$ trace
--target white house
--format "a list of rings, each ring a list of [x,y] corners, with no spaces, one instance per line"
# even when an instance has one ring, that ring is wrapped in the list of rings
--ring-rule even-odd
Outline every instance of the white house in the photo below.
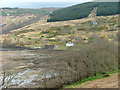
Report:
[[[98,22],[96,21],[92,21],[93,26],[94,25],[98,24]]]
[[[8,14],[7,12],[7,16],[10,16],[9,12]]]
[[[67,47],[74,46],[74,43],[73,42],[70,42],[66,43],[66,45]]]

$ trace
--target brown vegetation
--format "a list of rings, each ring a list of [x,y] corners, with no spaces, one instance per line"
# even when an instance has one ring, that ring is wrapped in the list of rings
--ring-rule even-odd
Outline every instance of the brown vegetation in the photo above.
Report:
[[[98,73],[104,74],[105,73],[108,71],[115,70],[117,70],[118,66],[117,67],[118,60],[117,62],[118,57],[117,46],[113,45],[112,43],[108,42],[105,40],[99,38],[95,38],[97,39],[93,42],[95,43],[88,44],[82,47],[77,51],[73,50],[66,51],[60,55],[61,54],[56,55],[55,57],[49,58],[44,59],[41,61],[38,60],[33,63],[37,64],[35,65],[45,69],[48,74],[49,72],[49,76],[50,74],[52,78],[44,78],[45,87],[48,88],[56,88],[61,86],[65,84],[70,84],[74,82],[79,81],[90,76],[96,75]],[[41,66],[40,63],[42,62],[46,62],[46,64]]]

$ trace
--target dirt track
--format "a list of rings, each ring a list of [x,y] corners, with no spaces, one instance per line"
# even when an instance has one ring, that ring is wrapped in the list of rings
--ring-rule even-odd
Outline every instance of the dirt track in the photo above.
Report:
[[[97,80],[93,81],[90,81],[82,84],[81,87],[78,88],[118,88],[119,86],[118,82],[119,78],[118,80],[118,74],[113,74],[109,76],[112,76],[110,77],[109,77]],[[120,73],[119,74],[120,76]]]

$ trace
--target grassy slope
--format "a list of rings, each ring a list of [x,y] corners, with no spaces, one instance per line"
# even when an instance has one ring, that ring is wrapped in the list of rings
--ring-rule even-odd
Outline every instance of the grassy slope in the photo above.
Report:
[[[47,15],[51,12],[57,9],[58,8],[47,8],[45,9],[2,9],[0,12],[2,12],[2,16],[7,16],[8,13],[10,16],[16,15],[29,14],[34,14],[43,15]]]
[[[84,18],[88,16],[93,8],[98,7],[97,15],[100,16],[105,15],[103,16],[112,15],[118,14],[118,3],[112,2],[107,2],[103,3],[102,1],[102,3],[98,2],[88,2],[86,3],[80,4],[65,8],[55,11],[51,14],[50,15],[51,18],[47,21],[51,21],[49,22],[54,21],[60,21],[71,20]]]
[[[65,85],[62,87],[67,88],[71,88],[80,87],[82,83],[88,82],[89,81],[93,81],[99,79],[105,78],[105,75],[101,74],[97,73],[99,74],[96,74],[96,76],[91,76],[80,81],[78,81],[70,85]],[[120,72],[120,71],[116,70],[115,71],[107,72],[106,75],[112,74]],[[109,77],[111,76],[106,76]]]
[[[116,37],[116,33],[118,32],[114,31],[108,32],[106,27],[109,23],[111,26],[111,22],[115,24],[116,26],[117,22],[117,16],[109,16],[105,17],[96,17],[100,20],[98,20],[98,25],[92,25],[91,22],[92,18],[88,19],[89,18],[85,19],[75,20],[60,22],[45,22],[40,20],[39,22],[31,24],[19,29],[17,29],[13,31],[7,36],[9,37],[4,37],[2,38],[6,38],[10,37],[9,38],[13,44],[18,42],[18,43],[22,42],[24,45],[25,46],[40,47],[45,45],[43,44],[48,44],[53,43],[58,45],[60,47],[58,48],[64,49],[66,48],[65,43],[71,40],[76,42],[77,38],[79,39],[80,38],[88,37],[88,41],[91,41],[92,33],[93,35],[94,31],[97,31],[98,35],[103,38],[109,39],[113,39],[113,41]],[[113,28],[114,25],[113,25],[109,28]],[[105,19],[107,18],[108,20]],[[104,23],[101,23],[102,22]],[[69,38],[70,37],[72,38]]]
[[[1,29],[5,31],[1,32],[5,34],[6,33],[7,33],[12,30],[15,29],[21,28],[27,25],[34,23],[38,21],[43,17],[50,14],[51,12],[59,8],[44,8],[40,9],[2,9],[0,12],[1,13],[2,11],[3,21],[1,24],[6,26],[1,27],[3,28]]]

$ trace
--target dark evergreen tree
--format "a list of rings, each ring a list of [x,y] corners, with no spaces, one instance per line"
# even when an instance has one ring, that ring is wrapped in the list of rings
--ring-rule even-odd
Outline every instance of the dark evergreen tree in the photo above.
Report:
[[[73,6],[69,7],[54,11],[51,15],[50,13],[50,17],[51,17],[48,21],[48,22],[61,21],[71,20],[85,18],[90,14],[91,10],[93,10],[93,8],[98,7],[97,14],[99,16],[113,15],[118,14],[118,3],[116,2],[88,2],[86,3],[80,4]]]

